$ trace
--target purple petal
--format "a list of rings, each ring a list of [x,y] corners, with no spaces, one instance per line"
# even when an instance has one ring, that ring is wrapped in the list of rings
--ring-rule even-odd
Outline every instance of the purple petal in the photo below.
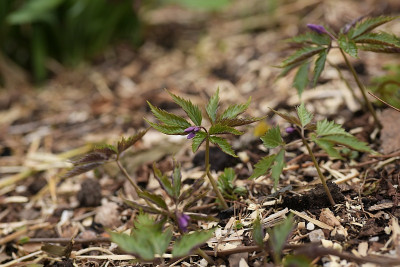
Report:
[[[188,231],[187,230],[187,226],[189,225],[190,217],[187,215],[183,213],[181,214],[178,213],[177,216],[177,220],[179,228],[184,232]]]
[[[321,25],[313,24],[307,24],[307,27],[312,30],[320,34],[324,34],[327,33],[325,28]]]
[[[189,133],[187,137],[187,139],[191,139],[195,137],[196,133],[192,131],[192,132]]]
[[[196,126],[195,126],[193,130],[195,133],[199,131],[200,131],[200,127]]]
[[[295,128],[293,127],[287,127],[285,130],[285,132],[289,134],[294,132],[295,130]]]
[[[187,128],[183,131],[186,133],[189,133],[193,131],[197,128],[199,128],[195,126],[191,126]]]

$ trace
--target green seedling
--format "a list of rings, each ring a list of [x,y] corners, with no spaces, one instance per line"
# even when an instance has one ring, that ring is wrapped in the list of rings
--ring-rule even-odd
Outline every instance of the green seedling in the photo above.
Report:
[[[219,176],[218,181],[218,187],[219,189],[222,193],[224,197],[233,200],[237,200],[238,196],[242,196],[246,194],[247,192],[246,188],[242,187],[238,187],[233,184],[234,181],[236,177],[236,175],[233,168],[225,168],[223,173]]]
[[[369,87],[373,93],[383,101],[395,107],[400,107],[400,65],[389,65],[384,67],[387,72],[386,75],[378,77],[372,79],[372,85]]]
[[[292,124],[293,126],[286,129],[287,132],[297,131],[300,135],[301,141],[306,148],[314,164],[329,200],[332,205],[336,205],[326,183],[326,179],[323,174],[312,150],[310,146],[311,142],[315,144],[329,155],[329,157],[337,159],[344,159],[340,153],[337,146],[342,146],[361,152],[372,152],[367,143],[360,141],[355,137],[343,129],[341,125],[337,124],[332,121],[324,120],[312,123],[313,114],[306,110],[303,103],[297,109],[297,116],[293,116],[289,114],[273,111],[274,112]],[[284,159],[285,151],[287,145],[284,141],[281,135],[279,125],[268,130],[261,138],[265,147],[271,149],[278,149],[277,153],[263,157],[255,166],[254,172],[250,177],[251,179],[264,175],[271,169],[271,175],[274,180],[274,187],[276,188],[285,163]]]
[[[347,55],[358,59],[358,50],[382,53],[400,53],[400,39],[394,35],[382,31],[378,32],[371,32],[376,28],[399,17],[379,16],[381,17],[367,18],[362,17],[346,25],[336,34],[331,30],[320,25],[310,24],[306,25],[312,31],[289,39],[289,41],[301,47],[296,52],[283,61],[280,66],[283,70],[280,76],[284,76],[293,69],[298,68],[297,72],[294,79],[293,86],[297,89],[300,96],[311,80],[313,86],[315,86],[324,68],[327,61],[327,55],[333,49],[339,49],[345,61],[346,65],[352,74],[363,97],[364,102],[374,119],[376,125],[381,126],[371,102],[368,100],[366,90],[349,60]],[[312,78],[308,79],[312,61],[314,61],[312,74]]]
[[[156,123],[146,120],[153,128],[167,135],[187,135],[187,139],[192,139],[192,151],[196,152],[203,143],[205,143],[205,173],[209,180],[217,197],[219,202],[225,210],[228,206],[219,189],[217,184],[210,171],[210,163],[209,156],[211,143],[217,146],[224,152],[232,156],[237,157],[233,149],[226,139],[220,136],[226,134],[240,135],[244,133],[234,127],[250,124],[262,119],[250,117],[246,118],[238,118],[238,116],[246,111],[250,103],[251,97],[245,104],[237,104],[231,105],[222,112],[218,112],[219,104],[219,90],[217,89],[216,93],[210,98],[205,108],[206,113],[206,117],[211,125],[207,129],[203,124],[203,117],[202,112],[198,106],[193,104],[190,100],[184,99],[167,91],[170,95],[175,103],[179,105],[185,112],[191,121],[190,122],[184,118],[153,106],[149,101],[148,103],[152,112],[160,122]]]
[[[168,247],[172,241],[173,233],[173,228],[165,226],[165,220],[156,221],[147,214],[140,213],[136,218],[136,221],[131,231],[130,235],[122,233],[110,232],[111,240],[116,243],[125,251],[133,254],[144,261],[153,261],[158,258],[162,260],[162,255],[167,251]],[[213,236],[214,229],[210,230],[198,231],[187,234],[183,234],[179,239],[173,242],[172,249],[172,257],[177,258],[187,256],[192,251],[204,243]]]

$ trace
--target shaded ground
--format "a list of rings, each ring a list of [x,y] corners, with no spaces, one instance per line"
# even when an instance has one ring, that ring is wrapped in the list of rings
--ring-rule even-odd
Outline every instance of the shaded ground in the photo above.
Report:
[[[306,23],[322,21],[336,29],[345,23],[363,14],[399,13],[400,7],[396,1],[359,3],[355,1],[310,1],[306,3],[286,2],[274,13],[267,15],[262,0],[237,3],[221,14],[210,15],[173,8],[167,8],[147,14],[150,23],[148,40],[137,52],[122,43],[91,64],[72,71],[53,65],[54,77],[43,88],[35,89],[25,81],[10,83],[10,87],[0,91],[0,193],[0,246],[0,262],[10,264],[26,255],[32,255],[27,260],[50,266],[72,266],[72,260],[79,266],[125,265],[127,261],[119,261],[116,254],[124,254],[109,243],[105,227],[122,231],[130,227],[137,212],[126,206],[117,195],[119,191],[134,197],[133,190],[112,163],[93,172],[64,180],[59,175],[72,164],[68,160],[90,150],[93,144],[116,142],[121,135],[128,136],[147,126],[143,118],[152,119],[146,100],[156,106],[178,114],[179,110],[164,90],[166,88],[202,106],[219,86],[221,102],[226,105],[244,101],[251,95],[253,100],[247,115],[256,116],[270,115],[265,121],[268,125],[279,124],[283,127],[289,126],[270,112],[269,108],[291,111],[299,102],[290,77],[276,81],[280,69],[274,68],[289,52],[283,50],[282,40],[305,30]],[[281,192],[272,193],[273,183],[269,177],[248,181],[253,165],[267,152],[260,149],[261,141],[254,136],[255,126],[249,127],[245,136],[232,141],[236,150],[247,156],[234,159],[213,152],[212,166],[218,171],[233,165],[238,176],[236,183],[247,187],[249,195],[229,204],[234,208],[220,212],[213,203],[212,196],[200,200],[196,211],[219,217],[222,232],[203,248],[212,255],[218,250],[217,263],[236,266],[242,257],[249,266],[261,266],[263,258],[250,249],[253,244],[249,233],[256,209],[261,212],[266,227],[272,227],[291,210],[302,212],[296,218],[296,225],[287,245],[309,244],[311,230],[301,225],[312,223],[322,230],[326,241],[319,247],[328,249],[340,247],[342,260],[321,250],[305,251],[319,265],[329,261],[334,266],[363,263],[357,256],[385,266],[392,264],[388,259],[375,259],[372,254],[400,257],[397,219],[400,215],[399,198],[398,140],[394,121],[400,120],[398,113],[387,110],[382,111],[384,128],[381,132],[374,128],[368,115],[363,112],[333,68],[328,66],[316,88],[305,92],[304,100],[318,118],[328,118],[344,124],[345,128],[386,156],[361,155],[349,161],[331,161],[322,153],[317,153],[319,162],[330,181],[337,185],[334,194],[338,205],[329,208],[335,219],[326,219],[324,197],[318,191],[318,178],[308,156],[298,147],[293,147],[279,187],[292,186]],[[158,193],[159,189],[152,175],[151,166],[155,160],[161,170],[167,171],[172,169],[172,153],[183,166],[183,178],[197,178],[202,175],[200,163],[203,155],[193,155],[185,138],[171,138],[152,130],[123,157],[123,164],[141,186]],[[398,56],[360,54],[360,60],[354,62],[364,82],[383,73],[382,65],[399,61]],[[65,245],[72,236],[77,240],[70,260],[60,260],[39,251],[43,241],[57,241]],[[399,21],[389,24],[388,31],[399,34]],[[239,233],[232,226],[234,220],[240,220],[245,227]],[[188,265],[200,263],[200,257],[193,256],[184,260]],[[30,242],[20,245],[16,241],[25,236],[32,238]],[[340,65],[341,57],[333,55],[329,60]],[[275,214],[279,220],[269,221],[270,216]]]

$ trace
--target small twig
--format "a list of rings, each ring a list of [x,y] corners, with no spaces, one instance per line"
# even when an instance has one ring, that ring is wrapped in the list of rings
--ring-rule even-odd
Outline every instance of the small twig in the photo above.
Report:
[[[397,111],[400,112],[400,109],[399,109],[388,103],[383,100],[372,93],[370,92],[367,93],[369,94],[375,98],[388,106]]]
[[[71,239],[69,238],[31,238],[26,242],[29,243],[50,243],[67,244],[71,242]],[[74,239],[74,242],[77,243],[81,244],[96,243],[107,242],[111,242],[110,238],[106,237],[96,237],[98,238],[78,239]]]

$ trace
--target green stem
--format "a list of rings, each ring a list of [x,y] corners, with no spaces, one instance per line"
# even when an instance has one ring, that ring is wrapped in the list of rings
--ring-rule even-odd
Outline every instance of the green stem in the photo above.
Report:
[[[312,160],[316,169],[323,186],[325,191],[332,206],[336,205],[335,201],[333,199],[330,191],[326,183],[326,179],[325,178],[313,153],[308,143],[305,139],[303,135],[302,136],[303,144],[305,145]]]
[[[207,175],[215,193],[216,193],[217,197],[219,200],[224,209],[228,209],[229,207],[226,202],[221,193],[219,190],[214,178],[212,176],[210,170],[209,156],[210,146],[209,136],[207,136],[206,141],[205,160],[205,167]]]
[[[345,61],[347,66],[350,70],[361,92],[366,105],[367,105],[367,107],[374,119],[375,124],[381,129],[382,127],[381,123],[380,123],[375,111],[370,101],[368,100],[366,90],[362,83],[361,82],[355,70],[349,61],[346,55],[342,49],[340,48],[341,53]]]

